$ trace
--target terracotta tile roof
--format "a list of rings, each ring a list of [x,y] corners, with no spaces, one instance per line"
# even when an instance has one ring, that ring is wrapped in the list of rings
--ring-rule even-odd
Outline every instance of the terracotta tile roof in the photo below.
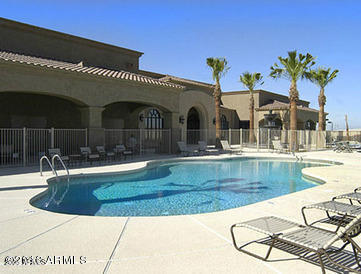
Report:
[[[289,103],[282,102],[275,100],[273,102],[262,106],[256,109],[258,111],[279,110],[284,110],[289,109]],[[318,112],[318,110],[307,107],[301,105],[297,105],[297,109],[302,110],[314,112]]]
[[[64,70],[75,72],[85,73],[93,75],[106,77],[139,82],[141,83],[173,88],[185,90],[184,86],[172,83],[162,81],[149,77],[138,74],[125,71],[118,71],[95,67],[88,67],[83,65],[82,62],[78,63],[78,64],[60,61],[25,55],[8,52],[4,51],[0,51],[0,60],[38,66]]]
[[[204,87],[213,89],[215,85],[207,83],[183,78],[170,75],[166,75],[165,77],[159,78],[159,80],[167,82],[173,81],[177,81],[182,83],[186,83],[194,85],[202,86]]]

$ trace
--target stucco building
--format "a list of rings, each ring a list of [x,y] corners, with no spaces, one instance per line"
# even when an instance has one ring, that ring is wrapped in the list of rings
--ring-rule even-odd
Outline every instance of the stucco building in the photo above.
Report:
[[[87,128],[89,141],[92,146],[104,143],[104,129],[110,128],[119,129],[174,129],[174,139],[192,142],[202,139],[212,143],[215,137],[213,85],[205,83],[139,69],[139,62],[142,52],[119,47],[6,19],[0,17],[0,128],[20,128],[24,127],[39,128]],[[226,92],[222,99],[222,128],[247,128],[249,96],[247,92]],[[279,112],[283,127],[287,129],[287,111],[283,107],[276,110],[274,103],[269,104],[273,99],[287,104],[288,97],[264,91],[257,91],[255,95],[256,99],[256,128],[262,125],[263,113],[271,107]],[[317,112],[308,108],[308,102],[300,100],[300,128],[304,128],[307,121],[317,122]],[[200,133],[193,133],[198,129]]]
[[[139,59],[143,53],[37,27],[5,19],[0,19],[0,109],[0,127],[32,127],[89,128],[89,144],[98,144],[104,142],[103,128],[164,128],[181,129],[185,139],[187,128],[202,129],[214,129],[212,121],[214,114],[212,91],[212,85],[181,79],[157,79],[157,74],[139,70]]]
[[[278,129],[289,129],[289,100],[287,96],[263,90],[255,90],[254,93],[255,111],[254,128],[262,128],[265,124],[264,115],[269,113],[271,111],[276,114],[275,125]],[[226,115],[228,120],[232,121],[234,127],[237,127],[237,119],[238,117],[239,128],[249,128],[249,97],[250,99],[249,91],[234,91],[223,93],[222,98],[223,106],[229,109],[232,109],[237,113],[224,111],[224,115]],[[311,130],[315,130],[318,119],[318,110],[310,108],[309,101],[299,100],[297,106],[297,127],[300,131],[304,129]]]

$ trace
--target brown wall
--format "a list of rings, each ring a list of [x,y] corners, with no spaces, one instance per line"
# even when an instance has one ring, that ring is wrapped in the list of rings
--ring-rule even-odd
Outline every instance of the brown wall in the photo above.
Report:
[[[29,55],[34,56],[41,57],[75,63],[83,62],[84,66],[93,66],[117,70],[137,71],[139,68],[139,58],[143,53],[105,44],[74,36],[44,29],[0,18],[0,50],[2,50]],[[129,64],[132,64],[131,68]]]
[[[289,101],[288,97],[283,95],[273,93],[263,92],[262,91],[258,93],[259,95],[259,107],[269,103],[274,100],[276,100],[282,102],[288,103]],[[309,106],[309,102],[301,100],[300,101],[299,99],[298,104],[308,107]]]

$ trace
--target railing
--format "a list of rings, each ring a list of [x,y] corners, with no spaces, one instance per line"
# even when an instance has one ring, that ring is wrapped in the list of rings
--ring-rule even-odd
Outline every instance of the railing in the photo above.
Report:
[[[43,167],[42,163],[44,159],[45,159],[51,169],[53,174],[57,176],[55,177],[58,177],[57,173],[54,167],[50,162],[47,156],[42,156],[40,159],[40,164],[39,162],[40,168],[40,176],[43,176]]]
[[[169,129],[104,129],[105,137],[105,146],[107,150],[112,150],[116,145],[121,144],[125,145],[127,148],[132,149],[134,154],[142,155],[145,154],[172,154],[172,140],[173,130]]]
[[[58,154],[55,154],[52,158],[52,166],[54,171],[56,170],[55,163],[55,159],[58,159],[61,164],[66,172],[67,174],[67,178],[69,182],[69,178],[70,176],[69,171],[68,169],[61,158]]]
[[[272,141],[276,140],[280,140],[283,145],[291,151],[291,141],[292,139],[295,145],[294,151],[309,151],[322,150],[330,147],[335,141],[357,141],[361,142],[361,131],[349,131],[349,135],[344,131],[327,131],[305,130],[284,130],[260,128],[252,130],[246,129],[235,129],[221,130],[220,134],[222,140],[227,140],[229,144],[244,147],[260,150],[263,149],[273,149],[273,145]],[[188,144],[195,144],[199,141],[206,141],[208,145],[215,145],[215,130],[205,130],[190,130],[190,133],[186,133],[186,139]]]
[[[26,166],[38,164],[43,155],[48,155],[49,148],[59,148],[62,155],[75,155],[79,154],[79,148],[83,146],[88,146],[88,133],[86,129],[42,129],[26,128],[20,129],[2,128],[0,131],[0,167],[19,166]],[[290,148],[292,137],[295,141],[297,151],[311,151],[329,148],[337,141],[356,141],[361,142],[361,131],[323,131],[299,130],[295,131],[270,129],[227,129],[220,132],[222,140],[227,140],[230,145],[243,147],[260,150],[265,149],[273,149],[273,140],[280,140],[285,147]],[[105,145],[106,151],[112,151],[117,144],[124,144],[128,149],[132,149],[135,155],[171,154],[177,152],[177,141],[187,141],[188,144],[197,145],[199,141],[204,141],[209,145],[215,145],[216,133],[214,129],[210,130],[206,129],[196,130],[166,129],[103,129],[104,135],[104,143],[100,143],[95,145]],[[96,147],[91,147],[94,152]]]
[[[60,149],[64,155],[76,154],[78,151],[80,146],[87,146],[87,129],[53,129],[55,128],[45,129],[24,128],[20,129],[6,128],[0,128],[0,167],[11,166],[24,166],[37,164],[42,156],[47,155],[49,148],[60,148]]]

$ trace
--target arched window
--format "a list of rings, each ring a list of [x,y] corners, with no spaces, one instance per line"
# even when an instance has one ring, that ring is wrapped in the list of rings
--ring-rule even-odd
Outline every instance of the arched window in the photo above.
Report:
[[[227,130],[229,127],[229,121],[228,123],[227,119],[225,115],[222,115],[221,118],[221,130]]]
[[[148,113],[147,117],[145,117],[145,128],[148,129],[162,129],[163,127],[163,119],[161,116],[160,112],[156,109],[150,109]]]
[[[308,130],[315,130],[316,128],[316,123],[311,120],[307,120],[305,123],[305,129]]]

